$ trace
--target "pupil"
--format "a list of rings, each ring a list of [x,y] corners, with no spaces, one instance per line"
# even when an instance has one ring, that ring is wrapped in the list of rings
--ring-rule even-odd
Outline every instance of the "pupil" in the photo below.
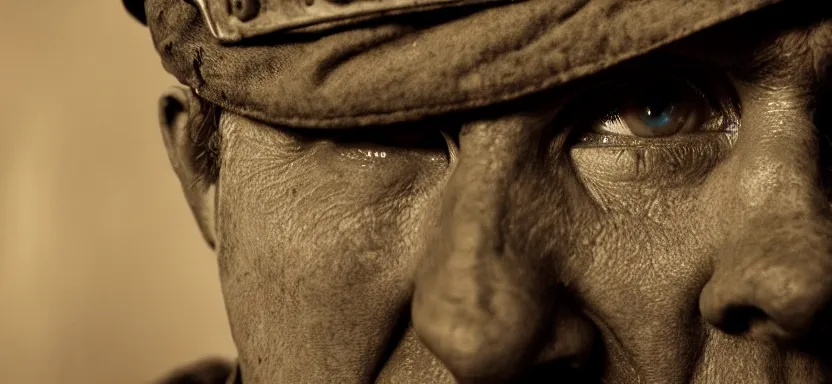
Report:
[[[663,94],[659,94],[659,95],[647,98],[642,105],[644,106],[640,115],[640,118],[647,126],[655,128],[660,128],[670,123],[672,118],[675,104],[674,98],[669,95]]]

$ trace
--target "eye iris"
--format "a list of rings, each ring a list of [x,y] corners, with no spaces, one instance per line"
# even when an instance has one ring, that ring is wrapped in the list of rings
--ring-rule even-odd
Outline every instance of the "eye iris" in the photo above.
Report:
[[[646,101],[645,106],[639,115],[640,120],[649,127],[654,128],[661,128],[672,122],[673,115],[675,111],[675,102],[669,98],[665,97],[658,97]]]
[[[600,119],[593,121],[592,130],[597,133],[645,138],[661,138],[692,133],[706,129],[706,123],[718,123],[720,120],[710,120],[718,115],[710,102],[698,87],[684,80],[673,78],[661,78],[659,79],[638,79],[622,86],[606,100],[602,98],[603,112]]]

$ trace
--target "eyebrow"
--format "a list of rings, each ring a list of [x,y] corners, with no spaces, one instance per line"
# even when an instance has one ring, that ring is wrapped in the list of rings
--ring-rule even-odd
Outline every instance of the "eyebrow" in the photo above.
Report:
[[[680,57],[713,64],[723,69],[739,80],[752,83],[764,83],[774,87],[787,86],[811,89],[820,86],[826,86],[832,78],[828,76],[832,63],[832,19],[827,18],[772,20],[767,16],[760,18],[745,19],[727,23],[670,45],[658,51]],[[750,28],[751,21],[756,25],[765,25],[765,28]]]
[[[801,27],[794,27],[757,46],[749,60],[745,65],[746,69],[753,78],[759,81],[765,81],[773,84],[797,86],[811,91],[830,86],[829,72],[832,67],[832,20],[824,20]]]
[[[802,82],[804,86],[815,85],[826,79],[825,73],[828,69],[832,50],[832,7],[820,4],[826,2],[798,3],[776,5],[758,14],[742,18],[734,27],[734,32],[740,36],[738,42],[749,44],[752,48],[748,53],[743,69],[758,78],[773,81],[781,80],[795,82]]]

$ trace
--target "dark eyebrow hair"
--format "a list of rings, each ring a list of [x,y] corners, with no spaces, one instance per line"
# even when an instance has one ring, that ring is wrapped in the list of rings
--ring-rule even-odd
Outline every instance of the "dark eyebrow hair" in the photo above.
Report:
[[[755,47],[750,58],[744,64],[749,76],[756,80],[763,80],[775,84],[803,87],[808,91],[816,91],[821,87],[828,87],[830,79],[828,75],[832,61],[832,19],[825,19],[784,30],[778,35],[764,40]]]

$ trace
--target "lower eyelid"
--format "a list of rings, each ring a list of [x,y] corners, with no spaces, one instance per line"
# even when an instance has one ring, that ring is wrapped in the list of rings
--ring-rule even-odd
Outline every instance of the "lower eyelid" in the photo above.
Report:
[[[609,182],[634,182],[653,181],[664,184],[687,184],[696,183],[709,173],[730,151],[732,141],[730,135],[722,133],[697,134],[683,140],[676,139],[657,145],[618,145],[582,146],[574,147],[571,153],[573,161],[578,171],[590,179],[601,180]]]

